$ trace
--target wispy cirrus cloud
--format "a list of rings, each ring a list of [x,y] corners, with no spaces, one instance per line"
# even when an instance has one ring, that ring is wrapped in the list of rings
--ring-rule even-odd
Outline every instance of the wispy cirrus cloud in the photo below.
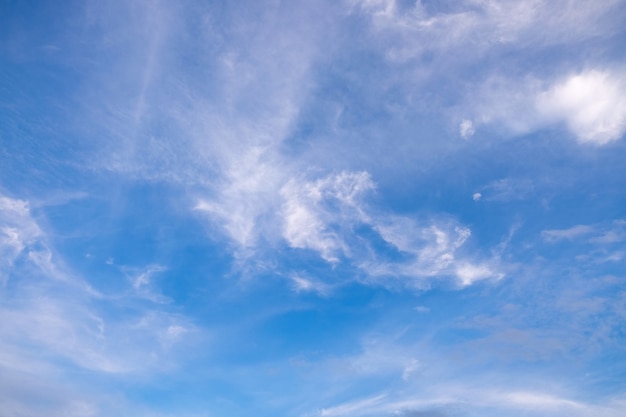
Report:
[[[1,313],[4,325],[0,327],[0,366],[3,370],[3,383],[15,383],[15,387],[46,403],[31,377],[35,375],[43,386],[56,383],[67,372],[77,368],[101,375],[143,374],[164,371],[177,364],[167,352],[177,349],[187,333],[196,331],[190,321],[176,313],[155,307],[144,309],[137,306],[137,299],[144,295],[131,292],[123,296],[99,292],[66,268],[52,248],[51,239],[32,214],[27,201],[1,196],[0,224],[7,237],[0,242],[6,262],[3,266],[4,280],[0,289]],[[99,404],[79,401],[75,388],[67,386],[61,397],[46,406],[54,416],[57,408],[62,415],[90,416],[98,414]],[[3,399],[0,408],[3,413],[15,412],[21,415],[35,415],[35,409],[16,394]],[[138,276],[130,286],[139,291],[148,284],[149,275],[163,268],[151,266]],[[95,398],[91,393],[86,396]]]
[[[626,130],[626,113],[623,101],[624,83],[622,67],[608,59],[604,67],[582,62],[573,63],[566,57],[556,64],[562,69],[557,75],[537,64],[531,69],[522,63],[514,64],[516,54],[510,53],[531,46],[536,51],[579,43],[584,40],[609,38],[620,30],[620,16],[624,15],[623,5],[618,0],[590,6],[567,0],[552,2],[539,0],[523,2],[491,1],[482,2],[470,1],[436,4],[412,3],[386,1],[356,1],[348,3],[356,10],[370,17],[372,35],[390,62],[415,67],[410,76],[411,81],[420,85],[452,71],[463,74],[465,69],[486,58],[500,55],[505,65],[514,66],[515,70],[503,75],[496,72],[482,72],[480,81],[467,85],[457,82],[460,93],[453,118],[458,125],[460,137],[467,139],[482,128],[492,125],[503,127],[514,135],[525,134],[551,126],[563,125],[579,143],[602,145],[619,140]],[[404,81],[400,72],[398,82]]]
[[[511,178],[503,178],[491,182],[483,187],[480,188],[480,196],[477,200],[504,202],[527,199],[534,192],[534,186],[533,182],[527,179]]]
[[[552,2],[537,0],[522,2],[513,2],[499,0],[479,1],[444,2],[440,4],[426,4],[421,2],[408,4],[393,0],[348,1],[348,3],[370,14],[377,30],[393,32],[403,35],[412,35],[413,39],[404,39],[402,45],[391,50],[392,56],[414,57],[418,53],[427,49],[440,51],[470,44],[474,46],[459,58],[466,59],[472,56],[476,59],[489,49],[496,47],[517,46],[534,43],[536,47],[568,42],[596,36],[608,35],[619,29],[617,21],[609,13],[619,9],[620,1],[611,1],[601,4],[583,5],[567,0]],[[420,41],[426,38],[434,42],[420,45]]]
[[[590,233],[594,232],[594,228],[590,226],[586,225],[577,225],[567,229],[562,229],[546,230],[542,231],[542,237],[546,240],[551,242],[555,242],[559,240],[568,240],[573,239],[590,234]]]
[[[28,211],[28,207],[26,201],[16,200],[3,197],[0,201],[0,207],[3,225],[2,230],[2,236],[0,241],[2,253],[2,280],[4,285],[8,278],[8,274],[15,261],[18,257],[26,248],[26,246],[34,242],[41,233],[37,226],[30,218]]]
[[[595,224],[589,225],[583,224],[577,225],[564,229],[557,229],[543,230],[541,233],[542,238],[549,242],[568,241],[584,239],[591,243],[598,244],[614,244],[626,240],[626,222],[620,219],[602,224]]]
[[[315,252],[331,266],[341,263],[355,267],[367,275],[366,281],[375,284],[384,283],[388,277],[403,276],[409,286],[421,287],[427,280],[442,277],[456,277],[463,286],[488,278],[502,277],[496,264],[488,260],[481,262],[466,256],[458,258],[456,254],[471,234],[470,230],[451,220],[428,220],[420,221],[375,210],[368,204],[368,194],[374,191],[375,185],[368,172],[343,172],[312,180],[298,177],[287,180],[274,196],[248,202],[250,211],[248,216],[238,216],[239,209],[234,209],[231,215],[216,213],[217,207],[210,203],[201,200],[196,209],[212,215],[223,216],[229,220],[223,226],[240,250],[252,254],[256,252],[256,245],[262,242],[266,250],[258,256],[266,256],[268,247],[276,249],[285,244],[290,248]],[[276,192],[276,187],[268,187],[265,192]],[[367,229],[374,235],[364,234]],[[384,246],[393,248],[391,253]]]

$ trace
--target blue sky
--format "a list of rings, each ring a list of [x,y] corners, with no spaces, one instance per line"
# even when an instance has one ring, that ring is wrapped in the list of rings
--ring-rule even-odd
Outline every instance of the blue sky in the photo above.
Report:
[[[475,417],[619,417],[626,413],[626,1],[468,0],[211,1],[121,0],[56,2],[7,0],[0,2],[0,415],[10,417],[51,416],[228,417]]]

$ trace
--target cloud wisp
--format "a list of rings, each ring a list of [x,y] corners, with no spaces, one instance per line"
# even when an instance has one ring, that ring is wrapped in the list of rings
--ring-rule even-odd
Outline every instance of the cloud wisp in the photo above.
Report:
[[[41,394],[37,385],[53,386],[63,379],[66,372],[77,369],[104,375],[144,374],[164,371],[176,365],[167,355],[193,327],[188,320],[176,313],[155,307],[146,309],[140,308],[135,300],[145,296],[141,291],[148,283],[149,276],[163,268],[150,266],[129,285],[141,294],[125,296],[125,302],[117,295],[106,294],[96,290],[85,281],[71,273],[51,248],[50,239],[32,215],[28,202],[4,196],[0,198],[0,221],[5,236],[0,242],[0,249],[4,255],[3,282],[0,290],[2,325],[0,329],[0,366],[3,370],[3,384],[15,384],[14,389],[38,398]],[[91,399],[86,402],[78,401],[80,389],[63,383],[59,391],[60,398],[55,399],[48,410],[53,414],[57,412],[80,416],[97,415],[99,404],[89,402],[96,399],[95,393],[82,393]],[[31,415],[37,408],[17,400],[21,395],[14,394],[11,400],[5,399],[0,406],[4,414],[13,410],[20,415]],[[32,379],[37,376],[37,383]]]

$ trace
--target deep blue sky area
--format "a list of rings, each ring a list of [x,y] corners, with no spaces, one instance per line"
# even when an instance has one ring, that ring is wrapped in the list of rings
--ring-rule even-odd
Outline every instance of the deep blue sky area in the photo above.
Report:
[[[0,2],[0,417],[247,417],[624,417],[626,409],[626,1],[464,0],[217,1],[121,0],[56,2],[7,0]]]

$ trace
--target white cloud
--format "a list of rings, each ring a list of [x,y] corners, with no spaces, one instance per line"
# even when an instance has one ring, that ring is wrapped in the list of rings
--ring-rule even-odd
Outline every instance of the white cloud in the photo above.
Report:
[[[229,160],[224,172],[222,181],[216,185],[212,193],[214,198],[201,198],[195,207],[196,210],[206,213],[216,226],[220,227],[236,245],[239,252],[243,254],[254,250],[260,237],[265,234],[266,239],[271,231],[263,227],[264,218],[271,221],[278,204],[276,201],[278,190],[286,173],[280,169],[280,163],[272,160],[271,152],[258,147],[252,147],[251,149],[243,150],[237,159]]]
[[[151,278],[153,274],[167,270],[164,266],[158,265],[149,265],[141,272],[137,274],[133,274],[131,277],[132,284],[135,289],[139,289],[142,287],[148,286],[151,282]]]
[[[364,214],[358,200],[365,192],[374,189],[374,184],[367,172],[342,172],[342,173],[304,184],[292,181],[282,187],[281,194],[285,201],[283,208],[284,225],[283,230],[283,236],[290,246],[296,248],[317,250],[325,260],[335,263],[339,261],[338,254],[349,254],[349,248],[343,237],[343,233],[350,233],[349,226],[364,221]]]
[[[395,395],[386,392],[341,403],[334,406],[322,409],[316,414],[322,416],[360,416],[365,417],[382,415],[417,416],[447,416],[449,411],[456,416],[458,410],[462,410],[469,415],[514,415],[532,413],[547,417],[560,417],[564,412],[570,417],[619,417],[626,409],[622,399],[610,399],[606,405],[580,402],[556,394],[532,390],[507,390],[483,388],[477,388],[469,384],[465,385],[458,383],[441,384],[437,382],[431,382],[429,386],[415,391],[408,390],[404,395]]]
[[[150,286],[150,275],[164,269],[154,264],[134,276],[129,286],[135,289],[128,294],[111,296],[95,291],[87,282],[67,271],[60,260],[49,247],[49,238],[32,216],[27,201],[0,197],[0,228],[8,232],[0,247],[8,262],[2,265],[4,274],[12,275],[13,284],[0,293],[0,316],[4,319],[0,330],[0,365],[9,376],[25,371],[39,373],[44,378],[52,377],[53,370],[61,373],[67,364],[101,373],[147,372],[165,367],[172,363],[165,353],[175,342],[180,343],[185,329],[192,328],[184,317],[157,309],[134,308],[136,296]],[[21,256],[19,264],[12,262]]]
[[[100,167],[143,179],[150,179],[205,186],[203,201],[212,201],[216,209],[225,211],[246,204],[246,198],[237,194],[249,182],[258,178],[259,170],[267,168],[259,158],[259,154],[276,156],[276,148],[288,137],[306,93],[311,88],[310,69],[324,46],[319,43],[325,33],[310,16],[319,13],[319,6],[293,8],[270,4],[260,6],[251,23],[248,7],[238,5],[218,23],[213,21],[220,6],[207,4],[177,4],[155,1],[142,13],[124,13],[129,6],[108,7],[108,4],[95,7],[93,24],[105,28],[106,37],[127,41],[120,50],[133,52],[114,55],[104,71],[87,71],[85,77],[89,82],[83,95],[99,102],[85,102],[85,120],[101,126],[107,134],[99,137],[101,144],[97,162]],[[240,239],[254,239],[253,232],[246,236],[246,212],[242,209],[240,222],[228,225]],[[281,172],[288,162],[272,160],[272,167]],[[182,57],[192,57],[194,65],[181,65]],[[153,130],[153,122],[158,120],[163,129]],[[121,92],[119,85],[132,86]],[[94,43],[107,41],[98,37]]]
[[[365,413],[369,414],[370,410],[375,407],[378,408],[379,404],[384,400],[386,396],[385,394],[375,396],[348,402],[328,408],[320,410],[319,414],[320,416],[329,417],[352,415],[362,415]]]
[[[623,226],[621,227],[615,227],[614,229],[608,230],[604,232],[600,235],[589,240],[594,243],[607,244],[621,242],[626,240],[626,231]]]
[[[253,256],[261,239],[267,246],[276,247],[283,239],[290,247],[317,251],[327,262],[338,263],[339,256],[349,250],[342,237],[346,227],[360,220],[359,198],[367,191],[373,188],[373,183],[366,172],[343,172],[312,181],[308,181],[301,178],[288,178],[286,169],[282,171],[275,167],[281,164],[266,162],[260,163],[256,160],[249,164],[241,164],[248,171],[245,175],[238,171],[219,191],[219,200],[201,200],[195,208],[208,214],[220,224],[235,244],[237,253],[244,254],[243,258]]]
[[[421,366],[420,362],[416,359],[411,359],[405,366],[402,373],[402,378],[404,381],[408,381],[412,376],[420,370]]]
[[[590,226],[586,225],[577,225],[567,229],[559,229],[545,230],[541,232],[542,237],[546,240],[550,242],[555,242],[561,240],[569,240],[573,239],[590,234],[594,232],[594,228]]]
[[[457,256],[457,252],[471,235],[470,229],[448,222],[442,221],[423,224],[419,224],[409,218],[395,217],[389,217],[374,225],[382,238],[402,252],[411,255],[408,260],[397,262],[384,262],[375,260],[365,260],[360,266],[373,276],[395,276],[399,275],[413,279],[412,284],[419,288],[423,285],[422,281],[426,278],[447,277],[456,277],[463,286],[470,285],[479,280],[489,278],[502,278],[502,274],[483,264],[477,264],[472,260]]]
[[[327,25],[318,25],[308,14],[312,9],[326,11],[322,6],[297,8],[266,7],[254,25],[249,26],[249,16],[236,10],[228,18],[232,24],[214,25],[208,12],[204,24],[190,24],[187,18],[196,16],[196,8],[156,2],[148,14],[126,19],[133,25],[119,24],[108,7],[102,17],[96,12],[94,20],[111,35],[129,41],[129,49],[142,53],[112,57],[114,72],[104,74],[86,74],[86,80],[98,79],[91,86],[89,97],[106,97],[106,105],[91,106],[108,114],[88,114],[87,120],[96,120],[106,126],[108,135],[100,163],[104,168],[146,179],[158,179],[195,187],[195,210],[209,220],[211,236],[218,231],[227,237],[237,261],[258,260],[284,243],[293,248],[315,251],[326,261],[335,265],[344,257],[365,271],[402,270],[409,275],[422,277],[454,272],[457,231],[440,230],[438,224],[425,224],[419,232],[421,249],[404,250],[401,244],[390,243],[413,259],[400,268],[397,262],[389,267],[383,262],[368,264],[365,252],[372,249],[372,242],[362,242],[352,228],[361,223],[382,235],[389,232],[385,213],[369,213],[358,199],[374,186],[368,174],[348,171],[332,176],[323,159],[305,167],[322,173],[318,179],[301,172],[304,157],[286,152],[290,135],[316,84],[313,78],[319,58],[327,59],[327,32],[345,18],[344,10],[329,10]],[[465,44],[477,28],[489,28],[479,44],[491,43],[489,32],[516,32],[533,18],[532,9],[520,4],[512,11],[495,3],[465,4],[449,13],[431,14],[418,3],[409,7],[390,1],[349,2],[353,11],[360,10],[373,16],[376,31],[399,33],[407,42],[398,42],[388,56],[393,62],[418,45],[449,50]],[[200,68],[211,67],[210,83],[203,71],[178,67],[178,52],[171,46],[183,46],[182,39],[190,42],[180,54],[199,51],[204,60]],[[464,137],[472,136],[477,120],[463,119],[459,129]],[[107,87],[120,84],[136,87],[133,94]],[[241,24],[247,28],[248,36],[234,29]],[[152,129],[153,121],[164,127],[157,132]],[[205,54],[207,45],[220,45]]]
[[[503,126],[513,134],[526,134],[550,126],[563,124],[578,142],[599,145],[604,145],[622,138],[626,130],[626,78],[622,76],[619,68],[611,69],[592,69],[552,79],[531,75],[518,79],[511,79],[494,76],[490,78],[470,97],[468,106],[473,108],[475,119],[482,124]]]
[[[457,276],[466,286],[478,280],[500,275],[491,269],[468,260],[458,261],[455,254],[471,235],[471,230],[449,221],[416,222],[412,218],[373,212],[361,198],[363,193],[375,187],[366,172],[356,173],[343,173],[307,183],[292,181],[282,188],[282,194],[286,201],[283,206],[284,228],[283,236],[291,247],[315,250],[327,261],[334,264],[340,262],[339,254],[367,273],[374,283],[389,276],[402,276],[409,279],[410,285],[420,287],[420,279],[442,276]],[[402,255],[402,259],[386,259],[369,239],[359,238],[355,232],[357,225],[368,226],[386,242],[397,249]]]
[[[554,408],[562,410],[564,408],[582,408],[583,404],[567,399],[548,394],[528,391],[515,391],[517,392],[499,393],[495,395],[510,403],[524,407],[528,407],[536,409],[549,408]]]
[[[5,283],[8,277],[8,274],[13,264],[19,256],[25,253],[36,264],[45,268],[47,264],[48,251],[45,244],[37,245],[33,245],[37,242],[41,241],[42,233],[39,227],[31,217],[29,205],[26,201],[0,196],[0,282]]]
[[[414,2],[409,5],[390,0],[352,0],[348,2],[371,16],[375,29],[383,33],[402,37],[402,42],[397,41],[390,44],[388,55],[393,60],[405,61],[418,57],[426,51],[447,52],[454,49],[457,53],[457,62],[478,60],[488,51],[499,48],[527,46],[539,47],[570,42],[593,37],[609,35],[620,29],[619,18],[611,19],[611,12],[621,4],[618,0],[590,3],[567,0],[535,0],[516,2],[501,0],[489,0],[483,1],[467,0],[446,4],[446,8],[436,8],[422,2]]]
[[[467,139],[474,135],[475,131],[475,129],[471,120],[464,119],[460,124],[459,127],[459,132],[461,136],[463,139]]]
[[[426,313],[430,312],[430,308],[429,308],[425,306],[417,306],[413,309],[416,311],[420,313]]]
[[[397,248],[402,251],[416,255],[425,261],[430,260],[434,261],[438,259],[444,263],[453,258],[452,252],[461,246],[472,233],[469,229],[443,222],[429,225],[419,225],[414,220],[405,217],[393,216],[375,225],[376,229],[380,234],[383,239]]]
[[[154,274],[166,271],[168,270],[164,265],[153,264],[142,268],[121,267],[121,270],[127,275],[134,290],[134,295],[140,298],[144,298],[158,304],[166,304],[172,302],[173,300],[163,295],[155,288],[156,286],[152,283]]]
[[[327,230],[326,225],[310,207],[300,201],[296,198],[290,198],[284,205],[285,226],[284,227],[283,235],[291,247],[306,249],[312,249],[320,252],[322,257],[329,262],[339,262],[336,253],[343,247],[342,242],[335,232]]]
[[[299,177],[289,179],[280,186],[284,174],[269,168],[272,181],[263,181],[264,175],[256,175],[241,194],[237,193],[231,202],[228,198],[218,202],[200,201],[196,207],[221,221],[227,233],[236,245],[236,253],[247,253],[242,259],[261,259],[285,242],[290,248],[310,250],[319,253],[320,257],[332,265],[342,262],[358,267],[368,275],[370,283],[380,283],[390,276],[397,275],[414,279],[410,286],[420,286],[419,280],[424,278],[457,275],[457,271],[464,274],[461,280],[468,285],[478,279],[486,278],[485,269],[476,268],[470,280],[468,266],[476,263],[466,259],[462,261],[465,267],[457,267],[456,252],[471,235],[470,230],[450,221],[417,222],[410,218],[372,210],[366,202],[367,194],[376,188],[368,172],[345,171],[310,180]],[[400,252],[403,259],[387,260],[379,253],[380,249],[368,238],[362,238],[356,230],[360,227],[369,228]],[[297,291],[314,290],[321,293],[323,288],[298,274],[289,273]],[[258,241],[265,243],[259,250],[256,246]],[[231,195],[229,190],[221,196]],[[242,208],[234,203],[241,202]],[[491,276],[498,276],[493,270]]]
[[[626,240],[626,222],[619,220],[591,225],[576,225],[566,229],[557,229],[543,230],[541,233],[542,238],[547,241],[552,243],[564,240],[574,240],[582,238],[591,243],[599,245],[611,245]]]
[[[430,340],[442,331],[442,335],[450,334],[451,328],[443,329],[437,324],[434,329],[422,328],[414,329],[418,339],[411,341],[411,325],[398,325],[394,330],[387,327],[364,340],[361,352],[353,356],[328,358],[310,364],[311,369],[319,369],[319,375],[339,385],[351,387],[349,392],[368,392],[367,396],[346,397],[344,390],[340,400],[331,405],[326,400],[318,412],[304,415],[320,415],[323,410],[330,416],[355,416],[364,417],[385,415],[416,416],[448,416],[462,410],[465,415],[523,415],[528,413],[549,417],[557,417],[566,414],[573,417],[620,416],[626,404],[621,397],[596,398],[593,402],[582,401],[579,392],[570,391],[548,375],[537,376],[532,372],[525,372],[524,367],[509,369],[503,373],[481,370],[475,365],[492,362],[500,349],[490,344],[480,344],[473,347],[464,342],[438,347],[430,346]],[[518,322],[528,322],[528,317],[519,317],[520,311],[509,304],[506,308],[511,317],[500,317],[496,325],[508,330],[504,337],[508,342],[520,336],[509,330]],[[564,319],[571,321],[570,311],[575,312],[581,306],[567,305],[570,309]],[[512,364],[518,364],[522,356],[516,352],[510,359]],[[481,313],[478,318],[494,326],[494,320],[488,320]],[[543,338],[532,342],[539,345],[551,342]],[[562,356],[563,350],[559,349],[552,354]],[[587,343],[587,335],[582,335],[583,343]],[[503,380],[510,385],[502,389]],[[460,313],[457,319],[463,319],[465,313]],[[515,382],[511,384],[511,375],[515,375]],[[576,351],[580,349],[577,345],[570,348]],[[533,346],[524,343],[524,349]]]
[[[503,178],[501,179],[495,180],[481,188],[480,196],[486,201],[490,201],[507,202],[525,199],[534,192],[534,185],[532,181],[526,179],[510,178]]]
[[[495,277],[500,278],[504,275],[495,272],[488,266],[483,264],[477,265],[466,263],[462,263],[456,267],[456,274],[462,286],[466,286],[471,285],[477,281]]]
[[[18,376],[4,375],[0,382],[0,414],[4,416],[34,417],[42,415],[54,417],[92,417],[99,416],[101,410],[95,402],[97,395],[90,395],[78,386],[73,386],[59,381],[54,383],[39,377],[26,373]]]
[[[302,274],[293,274],[288,277],[292,281],[294,290],[299,293],[302,292],[314,292],[319,294],[323,296],[328,294],[331,290],[331,286],[324,283],[319,280],[306,277],[303,277]]]
[[[621,138],[626,131],[626,84],[623,78],[605,71],[592,70],[576,74],[559,81],[548,90],[540,94],[537,98],[537,109],[542,116],[550,120],[565,122],[568,128],[580,142],[602,145]]]
[[[473,202],[474,201],[479,201],[481,199],[482,195],[480,192],[477,192],[472,195]]]

